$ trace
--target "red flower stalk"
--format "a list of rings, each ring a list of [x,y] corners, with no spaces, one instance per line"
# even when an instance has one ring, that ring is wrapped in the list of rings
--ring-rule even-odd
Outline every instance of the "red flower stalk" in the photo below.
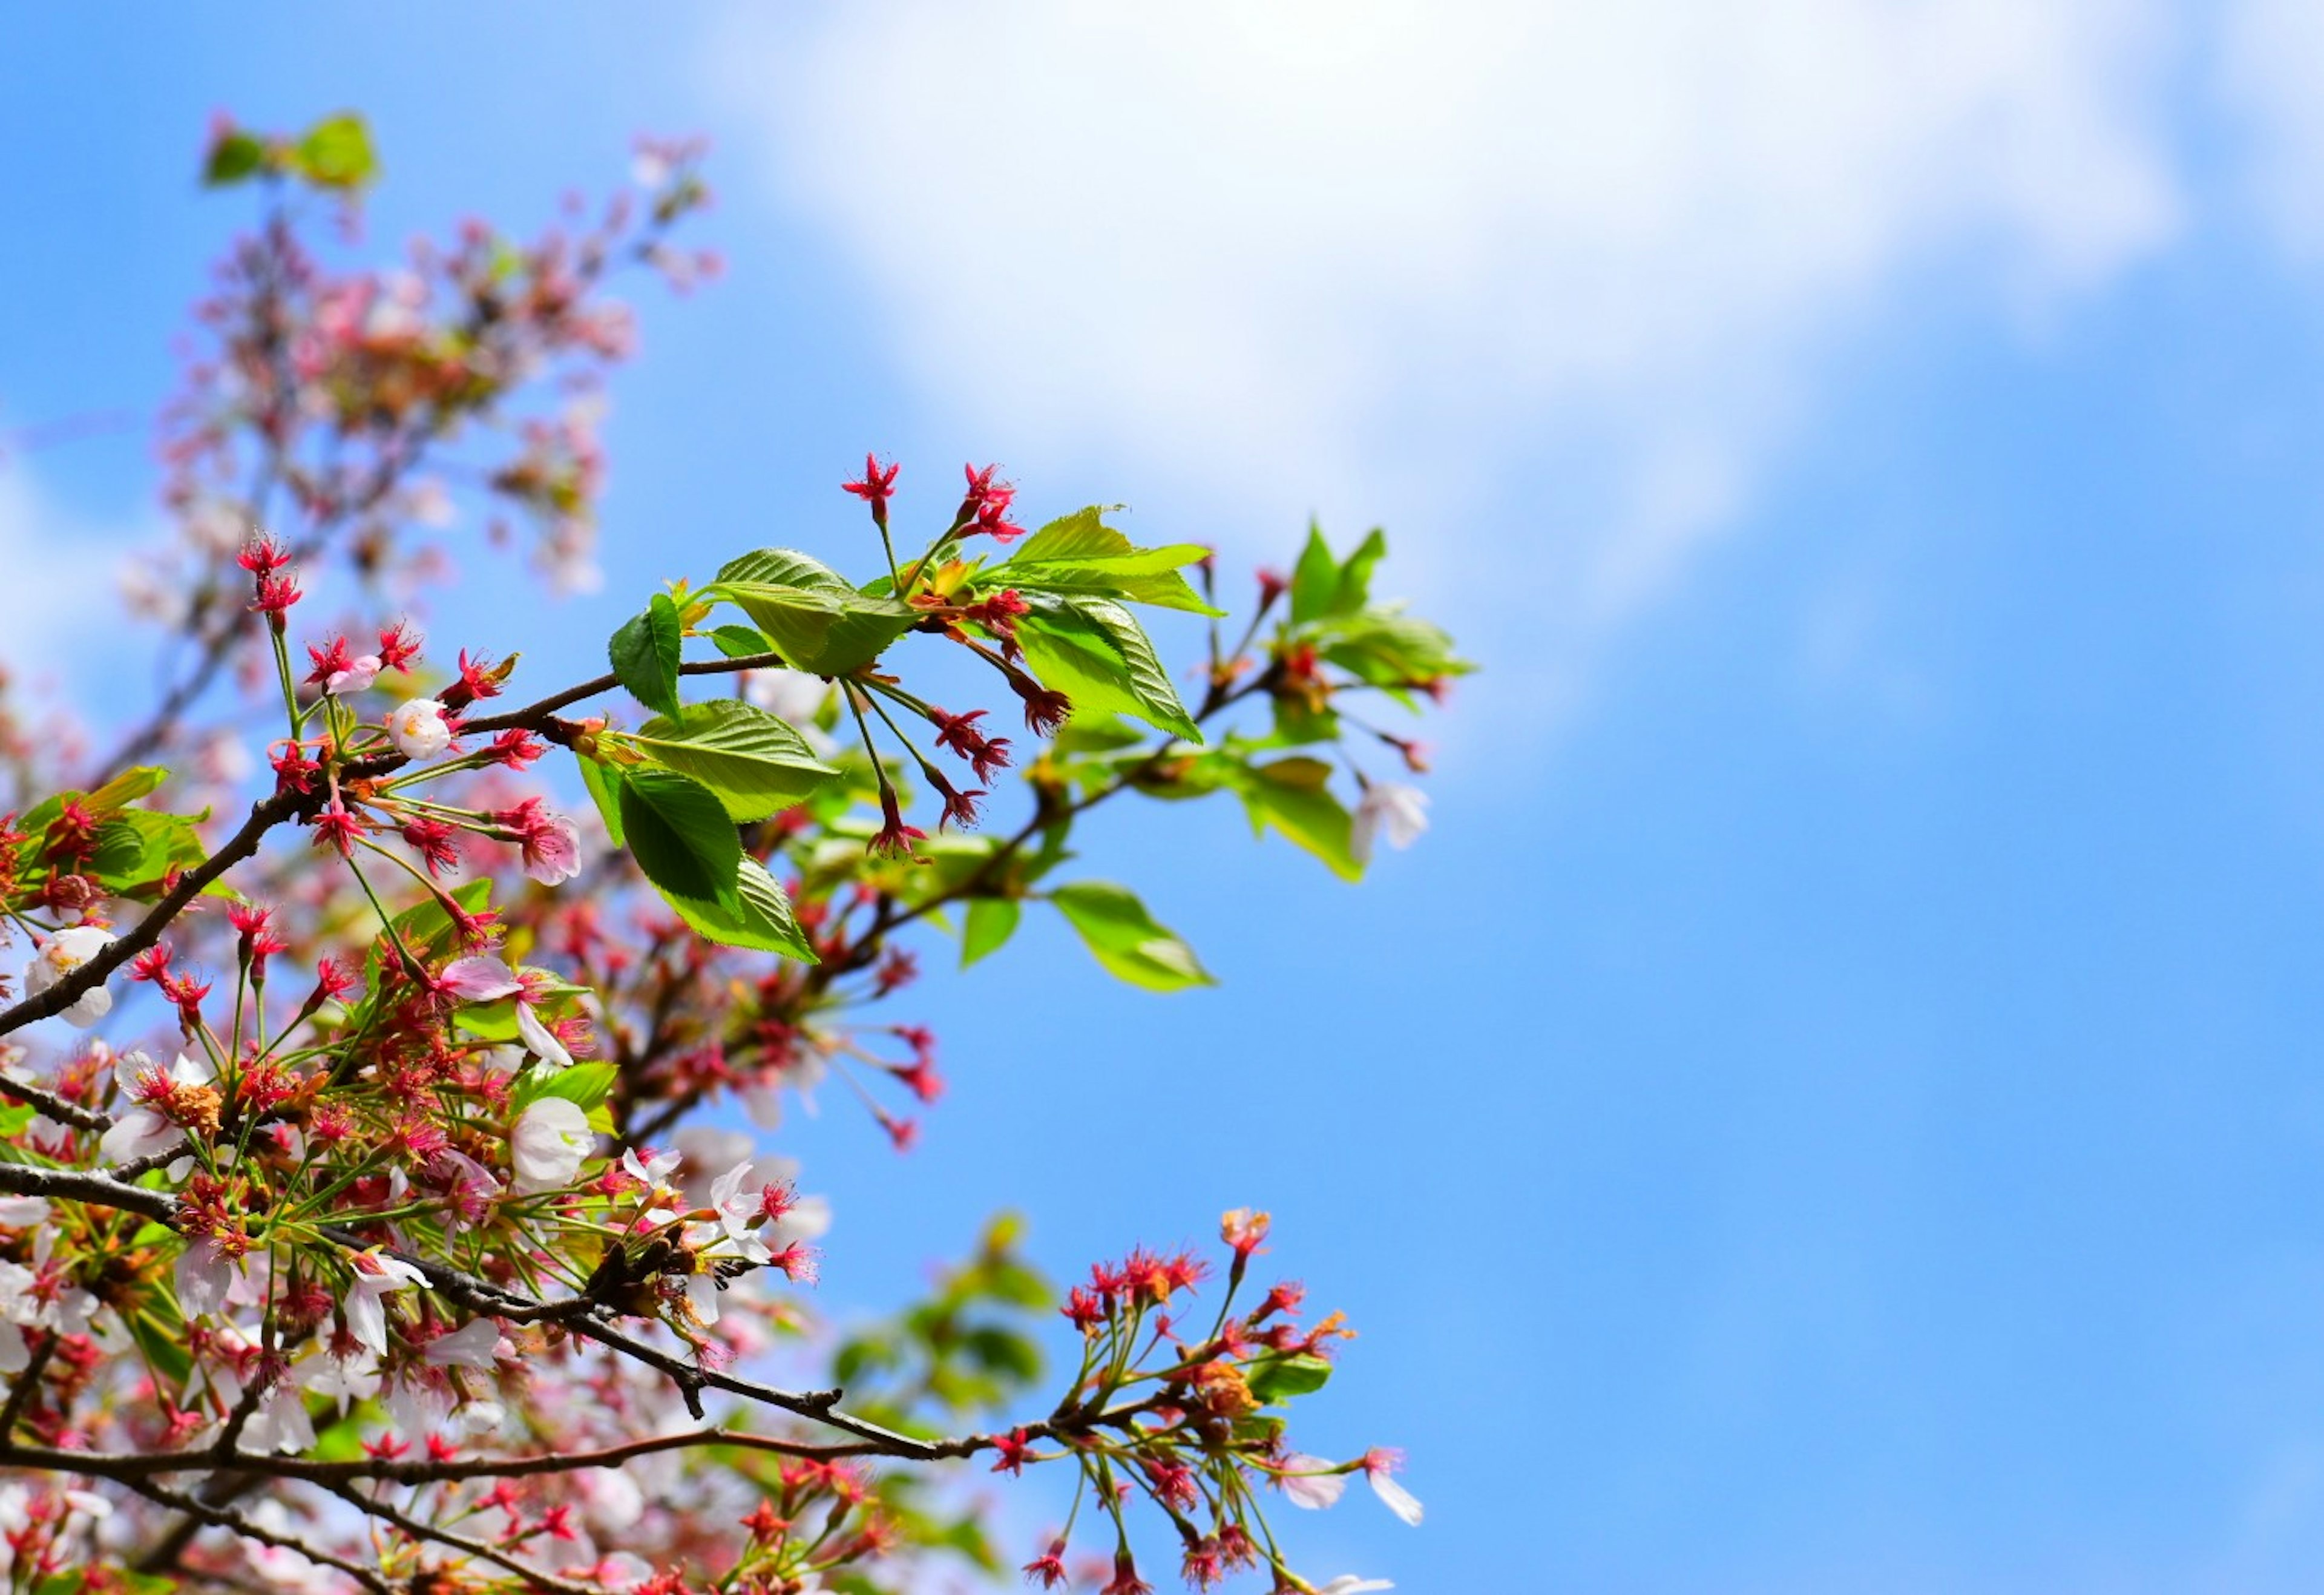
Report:
[[[997,1472],[1005,1471],[1014,1475],[1019,1475],[1028,1459],[1030,1444],[1023,1426],[1018,1426],[1008,1434],[997,1437],[994,1443],[996,1460],[990,1471]]]
[[[304,596],[293,576],[288,573],[269,571],[259,574],[255,580],[255,595],[251,608],[253,612],[265,613],[272,628],[279,634],[285,629],[287,611]]]
[[[1004,658],[1013,659],[1022,657],[1015,622],[1017,618],[1029,612],[1030,606],[1016,589],[1009,588],[963,606],[960,612],[963,617],[984,627],[1000,641]]]
[[[1012,676],[1010,682],[1023,702],[1028,728],[1042,736],[1053,735],[1071,713],[1071,699],[1064,693],[1042,687],[1029,678]]]
[[[1010,739],[986,737],[974,724],[989,712],[980,708],[956,716],[932,705],[928,712],[930,720],[937,727],[936,744],[971,761],[977,780],[990,782],[995,770],[1009,766]]]
[[[379,632],[378,656],[384,669],[402,670],[420,657],[422,640],[410,632],[408,622],[399,621],[395,625]]]
[[[883,468],[875,455],[867,453],[863,477],[859,480],[842,483],[843,491],[866,501],[876,525],[885,530],[888,523],[888,507],[900,467],[899,464],[891,463]]]
[[[513,668],[516,661],[513,656],[508,660],[496,665],[487,656],[479,656],[472,660],[466,650],[463,649],[458,655],[458,679],[443,689],[438,698],[448,712],[457,712],[475,701],[499,696],[507,677]]]
[[[867,845],[867,851],[875,854],[915,856],[910,844],[914,841],[926,840],[926,832],[903,824],[899,806],[894,789],[883,783],[881,793],[883,818],[883,825]]]
[[[338,852],[342,857],[351,857],[355,843],[364,832],[365,826],[360,818],[346,810],[342,805],[336,801],[311,821],[315,833],[311,844],[319,847],[327,846]]]
[[[401,828],[401,836],[418,853],[431,877],[438,877],[447,871],[457,871],[462,860],[454,841],[456,834],[454,827],[446,822],[426,817],[414,817]]]
[[[1068,1576],[1063,1559],[1067,1543],[1062,1536],[1052,1542],[1044,1554],[1026,1564],[1022,1571],[1027,1581],[1045,1589],[1056,1589],[1067,1583]]]
[[[321,773],[320,762],[304,758],[302,744],[296,740],[287,739],[274,745],[280,751],[270,751],[270,763],[277,775],[277,792],[312,793],[316,777]]]
[[[496,735],[487,751],[492,760],[512,770],[522,770],[541,757],[546,752],[546,745],[524,729],[512,727]]]

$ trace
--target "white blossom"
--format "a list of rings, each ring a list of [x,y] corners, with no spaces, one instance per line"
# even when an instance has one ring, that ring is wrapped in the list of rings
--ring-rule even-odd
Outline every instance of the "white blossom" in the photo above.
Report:
[[[393,1257],[383,1255],[375,1250],[351,1253],[347,1258],[355,1274],[343,1305],[349,1333],[375,1356],[384,1357],[387,1348],[383,1296],[425,1282],[425,1276],[415,1266]]]
[[[189,1319],[217,1314],[225,1305],[235,1275],[235,1259],[212,1239],[202,1237],[189,1242],[177,1258],[173,1271],[176,1292],[182,1314]]]
[[[347,668],[331,671],[323,681],[323,689],[327,694],[335,696],[363,691],[373,685],[383,668],[383,661],[376,654],[364,654],[354,659]]]
[[[1423,1521],[1424,1508],[1419,1500],[1390,1476],[1385,1468],[1368,1469],[1370,1482],[1376,1495],[1398,1517],[1409,1526],[1419,1526]]]
[[[1282,1459],[1280,1481],[1286,1496],[1294,1505],[1309,1509],[1323,1509],[1336,1504],[1346,1488],[1345,1475],[1332,1471],[1337,1465],[1325,1460],[1301,1453],[1290,1453]]]
[[[445,706],[436,700],[421,698],[406,702],[388,715],[385,726],[399,751],[414,761],[433,759],[443,753],[452,742],[452,733],[445,719]]]
[[[129,1108],[99,1139],[99,1152],[106,1162],[118,1165],[146,1157],[174,1146],[183,1134],[181,1129],[154,1109],[142,1105]],[[181,1053],[173,1061],[169,1071],[170,1081],[178,1085],[208,1085],[215,1081],[215,1072],[207,1060],[196,1060]],[[123,1055],[115,1065],[116,1077],[134,1080],[152,1066],[143,1053],[134,1051]]]
[[[1385,781],[1372,781],[1366,786],[1357,807],[1351,834],[1351,853],[1360,863],[1370,863],[1377,836],[1383,833],[1391,844],[1399,849],[1409,848],[1427,828],[1428,795],[1417,788]]]
[[[559,1097],[543,1097],[531,1103],[520,1116],[510,1137],[515,1190],[522,1194],[557,1189],[572,1183],[595,1141],[584,1112],[576,1103]]]
[[[1385,1590],[1395,1587],[1391,1581],[1362,1578],[1351,1574],[1343,1574],[1317,1588],[1314,1595],[1360,1595],[1364,1592]]]
[[[53,933],[26,969],[23,983],[27,997],[39,995],[89,962],[116,939],[112,933],[98,927],[83,925]],[[90,1028],[110,1010],[112,993],[100,982],[84,992],[59,1015],[78,1028]]]
[[[343,1416],[352,1402],[373,1398],[378,1392],[383,1379],[375,1359],[367,1355],[336,1356],[327,1351],[304,1360],[298,1367],[299,1384],[309,1393],[337,1401]]]
[[[558,1069],[570,1067],[574,1061],[570,1053],[535,1012],[532,1004],[520,1000],[516,1006],[516,1027],[524,1046],[545,1064]]]
[[[425,1360],[434,1366],[458,1366],[488,1370],[494,1367],[503,1340],[497,1324],[488,1318],[479,1318],[454,1332],[429,1341],[423,1351]]]
[[[259,1452],[278,1451],[287,1454],[300,1454],[314,1447],[317,1438],[306,1409],[304,1391],[288,1379],[278,1381],[270,1390],[242,1432],[241,1442],[245,1449]]]

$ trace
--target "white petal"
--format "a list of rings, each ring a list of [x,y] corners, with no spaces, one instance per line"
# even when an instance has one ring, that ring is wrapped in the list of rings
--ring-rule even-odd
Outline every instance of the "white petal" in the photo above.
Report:
[[[516,1010],[516,1022],[521,1038],[527,1048],[544,1062],[558,1068],[569,1067],[574,1061],[570,1054],[535,1013],[531,1004],[519,1000]]]
[[[180,1309],[187,1319],[212,1314],[223,1307],[234,1271],[227,1258],[215,1243],[204,1238],[189,1243],[178,1257],[173,1273]]]
[[[1423,1504],[1384,1470],[1374,1470],[1369,1475],[1370,1485],[1377,1496],[1397,1517],[1409,1526],[1419,1526],[1423,1521],[1424,1510]]]
[[[381,1293],[365,1287],[363,1281],[358,1280],[355,1288],[350,1290],[343,1304],[349,1333],[375,1356],[384,1357],[387,1348],[385,1316]]]
[[[86,991],[58,1015],[74,1028],[85,1029],[92,1028],[109,1012],[113,1002],[112,993],[100,983]]]
[[[425,1360],[435,1366],[455,1365],[486,1370],[494,1367],[502,1337],[499,1327],[489,1318],[480,1318],[455,1332],[429,1341],[424,1351]]]
[[[1325,1471],[1335,1465],[1325,1460],[1295,1452],[1285,1457],[1281,1464],[1286,1475],[1280,1480],[1285,1493],[1294,1505],[1311,1510],[1330,1507],[1340,1499],[1346,1484],[1346,1475]]]
[[[138,1160],[173,1145],[180,1134],[176,1127],[151,1110],[141,1107],[130,1109],[106,1131],[98,1142],[102,1161],[116,1165]]]
[[[595,1143],[595,1136],[588,1127],[586,1114],[576,1103],[561,1098],[543,1097],[531,1103],[520,1116],[511,1137],[514,1189],[522,1194],[558,1188],[572,1183]]]

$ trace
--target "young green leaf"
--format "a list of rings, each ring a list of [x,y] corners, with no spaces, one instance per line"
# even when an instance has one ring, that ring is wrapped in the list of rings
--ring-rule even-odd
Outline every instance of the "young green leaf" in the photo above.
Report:
[[[1250,1362],[1247,1378],[1251,1394],[1263,1403],[1271,1404],[1321,1389],[1330,1380],[1334,1366],[1327,1360],[1310,1352],[1266,1354]]]
[[[1453,653],[1453,642],[1447,633],[1431,622],[1389,611],[1372,610],[1333,619],[1321,632],[1323,657],[1371,685],[1393,688],[1472,672],[1474,667]]]
[[[1342,567],[1323,537],[1319,526],[1311,522],[1308,538],[1294,572],[1289,591],[1290,605],[1289,617],[1294,625],[1305,623],[1324,615],[1338,595]]]
[[[1199,742],[1202,737],[1158,659],[1149,639],[1130,612],[1110,600],[1035,592],[1025,596],[1029,611],[1017,620],[1019,637],[1028,666],[1044,685],[1068,695],[1076,713],[1090,711],[1127,713],[1184,740]]]
[[[608,659],[617,681],[641,703],[659,715],[675,717],[683,713],[678,693],[683,628],[680,613],[668,593],[655,593],[645,610],[623,623],[608,641]]]
[[[962,968],[966,968],[1005,945],[1016,929],[1021,917],[1021,904],[1014,898],[973,898],[964,915]]]
[[[616,848],[625,844],[622,823],[619,794],[622,778],[620,768],[611,762],[589,756],[576,755],[581,778],[606,827],[608,838]]]
[[[377,161],[365,122],[354,113],[342,113],[319,121],[300,139],[291,152],[292,163],[301,174],[318,188],[353,189],[369,183],[377,174]]]
[[[240,129],[231,129],[217,139],[209,151],[202,176],[203,184],[209,187],[231,186],[255,174],[265,161],[267,146],[258,136]]]
[[[715,628],[709,632],[711,640],[723,654],[731,659],[742,659],[770,651],[770,646],[765,638],[752,628],[728,623]]]
[[[516,1111],[542,1098],[554,1097],[572,1102],[586,1111],[604,1103],[617,1078],[617,1066],[610,1062],[584,1061],[564,1068],[535,1067],[528,1071],[511,1094],[511,1108]]]
[[[81,806],[93,814],[109,814],[150,795],[165,782],[170,773],[166,768],[156,766],[139,766],[126,770],[113,777],[81,800]]]
[[[1206,604],[1178,572],[1180,567],[1202,559],[1207,551],[1199,545],[1185,544],[1150,549],[1138,548],[1122,533],[1102,524],[1101,509],[1094,506],[1047,524],[1020,545],[1006,564],[982,572],[974,585],[981,590],[1002,588],[1087,594],[1216,616],[1223,613]]]
[[[1079,881],[1057,888],[1047,894],[1101,964],[1119,979],[1150,991],[1167,991],[1215,983],[1184,941],[1155,919],[1136,895],[1120,885],[1101,881]]]
[[[662,766],[691,777],[714,791],[733,818],[740,822],[763,818],[800,800],[839,771],[821,761],[795,729],[779,718],[740,699],[720,698],[694,705],[677,721],[658,717],[621,740]]]
[[[732,561],[719,571],[715,585],[719,595],[741,607],[791,667],[822,676],[843,675],[873,659],[919,618],[910,607],[892,598],[865,595],[825,566],[791,549],[764,549]]]
[[[95,846],[86,871],[109,890],[120,893],[159,882],[171,868],[189,869],[200,863],[208,853],[191,821],[181,816],[141,810],[122,810],[101,822],[94,834]]]
[[[1352,817],[1325,784],[1332,768],[1319,760],[1296,756],[1253,769],[1237,784],[1256,833],[1270,826],[1314,856],[1343,880],[1360,880],[1364,869],[1351,850]]]
[[[671,770],[641,767],[624,772],[619,793],[620,817],[628,849],[650,882],[674,897],[714,902],[739,913],[742,906],[736,879],[742,854],[734,825],[716,795],[698,781]]]
[[[762,866],[746,855],[742,859],[737,874],[739,906],[733,908],[713,901],[681,898],[665,890],[662,895],[678,915],[700,935],[724,945],[774,953],[809,963],[817,962],[816,954],[798,924],[787,895]]]

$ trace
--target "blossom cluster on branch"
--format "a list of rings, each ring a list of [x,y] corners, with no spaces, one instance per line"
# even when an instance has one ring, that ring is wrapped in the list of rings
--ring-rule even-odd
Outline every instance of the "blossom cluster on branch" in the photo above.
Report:
[[[232,249],[166,433],[180,542],[131,588],[180,645],[153,714],[78,770],[18,733],[5,743],[20,799],[0,822],[0,940],[22,953],[0,1014],[0,1572],[21,1590],[877,1591],[1015,1566],[953,1475],[1056,1469],[1074,1480],[1065,1523],[1020,1564],[1029,1581],[1136,1595],[1157,1537],[1196,1588],[1249,1572],[1277,1591],[1384,1588],[1301,1575],[1269,1510],[1329,1506],[1358,1473],[1399,1517],[1420,1520],[1386,1449],[1337,1461],[1303,1453],[1287,1427],[1351,1331],[1291,1283],[1250,1277],[1269,1235],[1265,1213],[1227,1213],[1215,1255],[1133,1249],[1054,1301],[1003,1219],[918,1308],[836,1339],[807,1307],[830,1209],[736,1121],[779,1129],[788,1099],[844,1089],[899,1149],[943,1087],[930,1028],[884,1016],[943,937],[972,965],[1006,945],[1028,912],[1056,912],[1107,972],[1156,993],[1212,979],[1130,888],[1075,871],[1075,821],[1116,798],[1225,798],[1344,878],[1424,826],[1420,745],[1371,716],[1420,708],[1467,669],[1441,630],[1372,596],[1380,534],[1342,554],[1313,530],[1289,575],[1260,574],[1248,618],[1230,623],[1207,549],[1138,546],[1093,508],[1026,525],[1014,485],[978,466],[918,538],[905,538],[898,466],[873,456],[844,489],[870,511],[869,580],[776,547],[668,583],[609,639],[602,677],[524,692],[513,632],[444,657],[405,616],[443,564],[446,516],[523,509],[555,580],[585,562],[601,464],[584,422],[556,396],[627,353],[627,318],[606,291],[623,265],[689,284],[710,269],[672,235],[706,199],[692,146],[647,146],[637,195],[526,247],[478,225],[392,272],[327,269],[309,238],[319,217],[347,226],[375,167],[362,123],[342,115],[292,139],[215,129],[206,176],[263,193],[263,224]],[[1204,616],[1210,640],[1188,701],[1137,616],[1141,606]],[[982,672],[983,703],[947,709],[918,687],[945,647]],[[1028,1315],[1056,1305],[1072,1330],[1074,1366],[1049,1377]],[[351,574],[362,600],[327,618],[310,595]],[[31,1039],[44,1018],[93,1033],[69,1047]],[[789,1379],[823,1355],[832,1381]]]

